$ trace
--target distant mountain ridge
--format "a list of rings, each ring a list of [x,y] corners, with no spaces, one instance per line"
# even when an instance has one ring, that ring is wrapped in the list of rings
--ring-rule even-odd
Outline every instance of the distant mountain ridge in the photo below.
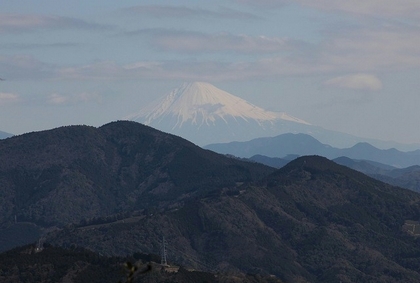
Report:
[[[334,162],[348,167],[363,173],[374,178],[382,181],[386,183],[415,191],[420,193],[420,166],[416,165],[405,168],[397,168],[378,163],[373,162],[368,160],[353,160],[349,158],[345,157],[341,157],[334,159]],[[266,163],[262,164],[270,165]]]
[[[388,165],[368,160],[355,160],[343,156],[331,160],[336,163],[360,172],[388,184],[415,191],[420,193],[420,166],[416,165],[405,168],[398,168]],[[249,160],[279,169],[283,167],[291,161],[289,157],[297,158],[300,156],[289,156],[285,158],[269,157],[262,155],[255,155],[249,158]]]
[[[316,139],[309,135],[303,134],[293,134],[289,133],[270,138],[259,138],[244,142],[237,142],[214,144],[207,145],[203,148],[209,149],[222,154],[231,154],[238,157],[249,158],[255,155],[263,155],[269,157],[277,157],[281,158],[289,154],[304,155],[320,155],[332,159],[343,156],[353,159],[360,159],[369,160],[401,168],[416,165],[420,165],[420,150],[406,152],[402,152],[396,149],[381,150],[367,143],[359,143],[350,148],[339,149],[320,142]]]
[[[6,132],[0,131],[0,139],[4,139],[12,136],[14,135]]]

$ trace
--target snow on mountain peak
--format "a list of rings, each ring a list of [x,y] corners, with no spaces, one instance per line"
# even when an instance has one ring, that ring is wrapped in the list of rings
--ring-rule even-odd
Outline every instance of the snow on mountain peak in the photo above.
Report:
[[[218,119],[223,119],[226,123],[226,118],[233,117],[234,119],[253,120],[260,122],[283,120],[291,121],[304,124],[309,124],[300,119],[291,116],[283,112],[275,112],[267,111],[216,87],[208,83],[202,82],[195,82],[191,83],[185,83],[180,87],[173,90],[167,95],[144,108],[137,115],[132,115],[129,119],[143,122],[146,126],[163,119],[163,118],[172,116],[177,121],[173,128],[180,127],[189,120],[192,124],[199,125],[205,124],[211,125]]]

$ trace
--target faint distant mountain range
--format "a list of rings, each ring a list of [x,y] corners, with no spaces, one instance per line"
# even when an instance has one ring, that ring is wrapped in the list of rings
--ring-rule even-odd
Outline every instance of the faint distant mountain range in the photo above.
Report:
[[[404,150],[420,149],[420,145],[416,147],[389,142],[370,140],[335,131],[327,130],[290,115],[284,112],[274,112],[265,110],[208,83],[200,82],[193,83],[186,83],[180,87],[173,90],[167,95],[126,118],[148,125],[163,131],[183,137],[201,146],[214,143],[237,141],[245,141],[261,137],[270,137],[285,133],[304,133],[312,135],[323,143],[327,143],[340,148],[352,146],[361,141],[369,142],[381,148],[395,147]]]
[[[1,139],[7,138],[12,136],[14,135],[6,132],[0,131],[0,139]]]
[[[392,185],[397,186],[415,191],[420,192],[420,166],[416,165],[405,168],[397,168],[374,162],[367,160],[355,160],[345,157],[340,157],[333,160],[335,162],[353,169],[363,173],[374,178]]]
[[[408,167],[414,165],[420,165],[420,150],[405,152],[400,151],[396,149],[381,150],[367,143],[359,143],[349,148],[342,149],[333,147],[329,145],[321,143],[316,139],[309,135],[303,134],[291,134],[289,133],[270,138],[259,138],[246,142],[236,142],[216,144],[212,144],[205,147],[206,148],[222,154],[230,154],[238,157],[247,158],[257,155],[263,155],[269,157],[284,157],[291,154],[300,156],[305,155],[320,155],[332,159],[343,156],[353,159],[358,159],[369,160],[401,168]]]

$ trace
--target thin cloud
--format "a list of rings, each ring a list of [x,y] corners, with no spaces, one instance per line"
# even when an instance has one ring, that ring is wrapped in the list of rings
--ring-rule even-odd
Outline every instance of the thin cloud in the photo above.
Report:
[[[93,64],[77,67],[66,68],[59,70],[60,79],[73,80],[122,80],[155,79],[181,79],[186,80],[192,79],[211,80],[211,78],[223,77],[229,80],[229,77],[224,69],[229,68],[229,64],[211,61],[203,62],[170,61],[156,62],[141,61],[125,65],[119,65],[114,62],[100,62]]]
[[[319,10],[330,12],[341,12],[356,15],[373,17],[398,18],[405,18],[420,19],[420,5],[418,0],[401,0],[397,1],[393,0],[356,0],[348,1],[326,0],[261,0],[257,1],[253,0],[232,0],[237,3],[272,9],[273,8],[282,8],[286,5],[293,4],[299,4],[303,6],[310,7]]]
[[[81,46],[80,44],[76,43],[65,42],[63,43],[30,43],[26,44],[20,43],[6,43],[0,44],[0,49],[12,49],[14,50],[19,49],[23,50],[30,49],[36,49],[57,48],[69,48]]]
[[[124,9],[125,13],[140,15],[144,17],[163,18],[182,18],[201,17],[217,19],[259,19],[259,17],[253,14],[232,9],[224,7],[221,7],[216,11],[195,7],[194,8],[183,6],[154,5],[139,5]]]
[[[348,1],[326,0],[319,0],[315,1],[311,0],[295,0],[292,2],[296,2],[306,6],[312,7],[320,10],[331,11],[340,11],[348,13],[371,16],[394,17],[401,17],[420,18],[420,5],[418,0],[401,0],[397,1],[393,0],[356,0]]]
[[[272,53],[291,50],[297,48],[305,43],[287,38],[260,36],[236,35],[229,33],[208,34],[199,32],[162,29],[146,29],[128,33],[126,35],[145,35],[149,37],[152,45],[157,48],[163,51],[172,51],[184,53],[197,52],[221,52],[230,51],[242,53]]]
[[[420,67],[420,50],[419,46],[420,38],[420,33],[415,29],[406,29],[396,26],[388,26],[377,29],[371,29],[365,28],[337,36],[328,41],[322,46],[323,60],[328,62],[341,70],[355,70],[365,72],[399,70],[405,70]]]
[[[29,56],[0,56],[0,74],[9,80],[24,79],[99,80],[167,79],[198,80],[218,81],[223,80],[275,79],[281,76],[296,75],[329,75],[338,73],[365,74],[410,70],[420,67],[420,50],[418,46],[420,35],[415,28],[408,29],[400,25],[389,25],[373,28],[360,27],[352,29],[343,34],[332,34],[324,41],[315,46],[284,38],[242,35],[236,35],[228,33],[210,34],[196,32],[161,29],[146,29],[130,34],[149,37],[150,43],[156,49],[181,53],[210,54],[212,59],[204,59],[153,61],[135,61],[125,64],[120,64],[114,61],[105,61],[79,66],[60,67],[41,62]],[[252,54],[252,56],[231,56],[231,61],[219,58],[220,54],[234,52],[240,54]]]
[[[67,103],[69,98],[66,96],[57,93],[53,93],[55,94],[52,94],[48,97],[47,102],[50,104],[61,105]]]
[[[92,93],[85,92],[81,93],[75,94],[70,94],[66,95],[58,93],[54,93],[48,96],[47,101],[47,103],[55,105],[72,105],[81,103],[94,102],[100,103],[102,100],[99,94],[95,93]]]
[[[241,4],[251,5],[252,6],[266,8],[276,8],[283,7],[287,4],[292,2],[292,0],[257,0],[259,1],[253,0],[234,0],[232,1]]]
[[[25,55],[16,55],[14,56],[0,56],[0,73],[9,80],[45,79],[49,78],[53,78],[56,67],[52,65],[44,63],[38,60],[31,56]]]
[[[62,79],[71,80],[91,80],[89,79],[98,80],[108,80],[129,79],[133,78],[129,71],[126,71],[123,67],[112,61],[102,61],[104,62],[99,62],[82,66],[68,67],[57,69],[57,76]]]
[[[382,89],[383,86],[381,80],[374,75],[370,74],[365,74],[362,73],[358,74],[354,74],[333,78],[324,82],[324,85],[330,87],[347,88],[345,89],[359,90],[378,91]]]
[[[2,105],[12,103],[18,102],[20,99],[19,95],[12,93],[0,92],[0,105]]]
[[[150,62],[137,62],[126,65],[119,65],[114,62],[101,62],[80,67],[65,68],[60,70],[60,78],[68,80],[118,80],[161,79],[195,80],[212,81],[223,81],[236,80],[277,78],[278,76],[291,75],[298,75],[324,72],[332,70],[331,66],[321,65],[311,65],[305,61],[300,62],[282,57],[246,62],[197,61],[172,61]]]
[[[83,20],[73,18],[57,16],[48,16],[38,15],[24,14],[26,15],[18,14],[0,14],[0,33],[8,33],[25,32],[29,32],[40,29],[62,29],[66,28],[87,29],[102,29],[106,27],[104,26],[87,22]]]

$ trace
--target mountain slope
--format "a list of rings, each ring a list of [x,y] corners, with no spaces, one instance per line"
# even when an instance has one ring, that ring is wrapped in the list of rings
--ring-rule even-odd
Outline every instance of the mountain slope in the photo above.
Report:
[[[257,164],[232,159],[204,150],[181,138],[169,135],[138,123],[121,121],[108,124],[98,128],[83,126],[71,126],[17,136],[0,141],[0,194],[0,225],[5,222],[12,222],[16,218],[18,222],[32,222],[42,226],[62,225],[88,218],[105,216],[129,211],[141,210],[151,206],[155,207],[177,201],[178,198],[202,194],[219,187],[234,185],[236,181],[251,181],[267,174],[274,169]]]
[[[309,156],[296,159],[257,183],[221,189],[200,198],[186,200],[181,206],[144,217],[134,222],[82,227],[70,227],[49,236],[49,242],[62,245],[77,244],[103,253],[124,254],[134,251],[150,252],[158,249],[162,234],[168,242],[169,257],[186,266],[198,269],[213,269],[222,270],[239,269],[251,273],[274,274],[286,282],[417,282],[420,278],[420,247],[416,239],[403,231],[405,220],[418,220],[420,216],[420,194],[390,186],[360,173],[318,156]]]

